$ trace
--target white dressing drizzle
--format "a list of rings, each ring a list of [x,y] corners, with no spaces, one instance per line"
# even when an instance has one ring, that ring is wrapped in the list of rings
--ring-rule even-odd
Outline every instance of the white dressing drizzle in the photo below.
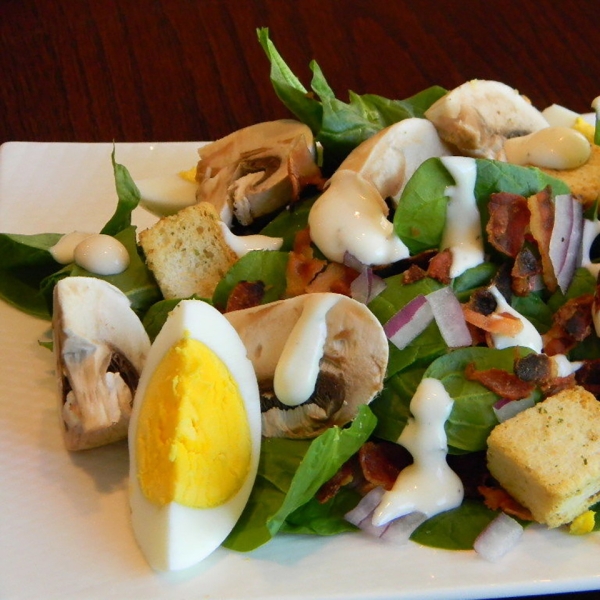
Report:
[[[502,349],[509,347],[520,346],[529,348],[540,354],[543,349],[543,341],[541,336],[532,323],[517,311],[513,309],[494,284],[487,289],[494,295],[497,305],[493,313],[508,313],[520,320],[523,326],[520,332],[513,336],[509,336],[500,334],[492,334],[493,343],[495,348]]]
[[[296,406],[308,400],[314,390],[319,370],[320,361],[323,356],[327,332],[326,316],[328,312],[340,299],[340,295],[328,293],[321,294],[308,294],[301,314],[286,342],[276,367],[274,377],[274,393],[283,404],[290,406]]]
[[[420,512],[429,517],[461,505],[464,495],[464,488],[460,479],[447,463],[447,439],[444,427],[452,409],[453,401],[440,381],[432,378],[424,378],[419,385],[409,407],[412,415],[398,440],[413,456],[414,462],[400,472],[392,489],[384,494],[379,505],[375,510],[372,521],[375,526],[384,525],[390,521],[413,512]]]
[[[309,223],[311,238],[328,259],[343,263],[345,253],[349,252],[365,265],[381,265],[393,263],[409,256],[408,249],[395,233],[392,224],[387,218],[388,208],[376,187],[358,173],[346,169],[335,172],[327,188],[314,204],[309,213]]]
[[[94,234],[79,231],[75,231],[70,233],[63,235],[57,243],[49,249],[49,251],[55,260],[61,264],[68,264],[74,261],[74,252],[79,243]]]
[[[449,199],[446,216],[446,222],[441,245],[442,249],[450,249],[452,260],[450,275],[453,279],[468,269],[481,264],[484,260],[483,242],[479,212],[474,194],[474,190],[477,173],[476,161],[472,158],[451,156],[440,159],[455,181],[455,186],[448,187],[445,194]]]
[[[548,127],[524,136],[517,137],[506,140],[504,144],[504,149],[508,163],[556,169],[573,169],[585,164],[589,159],[591,152],[591,146],[587,139],[579,132],[569,127],[557,126],[559,127]]]
[[[576,372],[583,364],[583,362],[577,361],[570,361],[566,355],[562,354],[558,354],[550,357],[553,362],[554,362],[557,369],[557,377],[567,377]]]
[[[280,249],[283,243],[283,238],[278,237],[274,237],[258,234],[254,234],[242,236],[238,236],[232,233],[225,223],[221,222],[221,227],[225,241],[230,248],[240,257],[253,250],[262,250],[275,251]]]
[[[74,251],[74,262],[78,265],[92,273],[99,275],[113,275],[123,272],[129,265],[130,259],[128,251],[120,241],[110,235],[102,234],[94,234],[87,237],[77,245]]]

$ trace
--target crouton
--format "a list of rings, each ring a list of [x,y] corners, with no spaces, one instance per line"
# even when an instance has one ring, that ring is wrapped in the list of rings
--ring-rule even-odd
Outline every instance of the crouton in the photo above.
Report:
[[[487,462],[490,473],[515,499],[530,510],[535,520],[554,528],[572,521],[600,499],[600,403],[591,393],[580,387],[575,387],[560,392],[495,427],[488,438]]]
[[[561,170],[542,168],[541,170],[550,175],[565,182],[569,186],[572,193],[580,198],[581,202],[587,207],[594,203],[600,194],[600,146],[592,145],[592,153],[588,161],[583,165],[575,169]]]
[[[195,294],[204,298],[212,297],[216,285],[238,258],[236,254],[227,244],[221,226],[217,211],[210,203],[202,202],[179,211],[173,215],[160,219],[156,224],[140,233],[139,242],[145,254],[147,265],[152,272],[165,298],[185,298]]]

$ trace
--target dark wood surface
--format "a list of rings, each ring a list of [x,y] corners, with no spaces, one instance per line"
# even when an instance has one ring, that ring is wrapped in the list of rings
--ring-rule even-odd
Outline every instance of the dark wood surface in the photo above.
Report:
[[[484,1],[444,0],[139,0],[0,0],[0,142],[15,141],[137,142],[150,141],[210,140],[257,121],[289,116],[270,86],[268,62],[256,38],[256,27],[269,26],[274,44],[307,86],[310,79],[309,60],[316,59],[339,97],[346,100],[348,90],[404,99],[434,83],[450,89],[470,78],[497,79],[517,88],[541,108],[556,102],[582,112],[589,111],[592,99],[600,93],[600,53],[597,42],[600,23],[597,0],[570,1],[554,0]],[[598,594],[586,593],[568,596],[593,599]]]

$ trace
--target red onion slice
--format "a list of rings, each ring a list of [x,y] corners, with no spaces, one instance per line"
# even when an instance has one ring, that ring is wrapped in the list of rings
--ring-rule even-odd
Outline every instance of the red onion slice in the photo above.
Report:
[[[564,294],[570,284],[576,269],[581,261],[581,250],[583,230],[583,206],[570,194],[563,194],[555,197],[555,210],[554,225],[552,230],[549,248],[549,255],[559,287]]]
[[[479,535],[476,539],[473,546],[475,551],[482,557],[491,562],[496,562],[512,549],[514,548],[519,541],[523,533],[523,527],[514,519],[504,513],[500,513]]]
[[[472,338],[464,317],[461,305],[450,287],[445,287],[428,294],[426,297],[442,336],[448,347],[453,348],[468,346],[472,345]]]
[[[384,280],[376,275],[370,267],[365,267],[353,281],[350,286],[351,297],[356,300],[364,304],[368,304],[386,288],[386,284]]]
[[[349,522],[356,526],[360,526],[360,523],[368,517],[370,517],[377,506],[378,506],[385,491],[380,485],[367,493],[359,502],[356,507],[347,513],[344,518]]]
[[[433,321],[433,314],[430,306],[425,296],[419,295],[407,304],[388,320],[384,326],[384,330],[389,340],[401,350],[403,349],[419,335]]]
[[[388,523],[386,529],[381,536],[385,541],[400,545],[408,542],[412,534],[428,517],[423,513],[415,511],[404,516],[398,518]]]
[[[499,422],[501,423],[514,416],[520,412],[535,405],[535,402],[532,396],[527,397],[519,400],[514,400],[502,399],[495,403],[493,407],[493,410]]]

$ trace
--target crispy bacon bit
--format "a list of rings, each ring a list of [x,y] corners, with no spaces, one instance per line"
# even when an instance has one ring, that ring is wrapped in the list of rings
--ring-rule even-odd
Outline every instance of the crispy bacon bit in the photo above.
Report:
[[[305,293],[306,288],[315,277],[320,272],[326,267],[326,261],[315,258],[311,244],[309,229],[307,228],[298,232],[295,237],[293,249],[289,256],[286,272],[287,283],[285,297],[293,297]]]
[[[487,316],[493,313],[497,306],[497,302],[493,294],[487,289],[482,289],[474,290],[469,300],[468,306],[473,310],[483,315]]]
[[[548,397],[556,394],[563,390],[571,388],[577,385],[576,379],[574,374],[564,377],[555,377],[542,381],[539,385],[544,397]]]
[[[416,264],[412,264],[403,274],[403,284],[411,284],[419,281],[427,277],[427,272]]]
[[[265,290],[265,284],[261,281],[254,282],[242,281],[236,284],[229,296],[226,307],[225,312],[249,308],[260,305],[264,296]]]
[[[484,499],[485,505],[492,510],[501,510],[505,513],[519,518],[524,520],[533,521],[533,517],[530,511],[519,503],[507,492],[502,488],[481,485],[478,489]]]
[[[524,357],[516,358],[514,362],[514,369],[515,373],[521,380],[536,383],[538,383],[556,376],[556,364],[550,357],[544,354],[532,353]]]
[[[447,285],[451,282],[450,271],[452,264],[452,255],[450,249],[445,249],[431,258],[427,271],[427,275],[443,284]]]
[[[463,305],[463,312],[466,322],[489,333],[509,336],[513,337],[522,330],[523,324],[519,318],[507,312],[497,313],[493,313],[489,315],[484,315],[472,309],[467,305]]]
[[[528,206],[531,214],[530,225],[530,231],[537,244],[541,257],[542,271],[542,275],[547,288],[552,292],[556,290],[557,286],[557,282],[549,252],[551,236],[554,223],[554,205],[551,198],[550,189],[546,188],[540,192],[528,198]]]
[[[358,275],[355,270],[340,263],[332,262],[327,265],[325,269],[316,275],[312,282],[306,286],[305,293],[328,292],[332,292],[342,294],[347,296],[351,296],[350,286],[352,282]]]
[[[583,365],[575,372],[574,376],[578,385],[580,385],[600,399],[600,359],[590,359],[583,361]]]
[[[358,453],[360,465],[364,476],[367,482],[373,487],[382,486],[385,490],[390,490],[395,482],[400,471],[411,463],[412,459],[409,453],[402,446],[388,442],[378,442],[376,443],[371,441],[363,444]]]
[[[355,474],[358,468],[356,456],[347,460],[333,477],[322,485],[315,496],[318,502],[324,503],[336,496],[340,488],[353,482],[355,478]]]
[[[553,324],[549,331],[543,336],[545,353],[551,356],[558,354],[565,354],[586,338],[592,332],[592,309],[594,298],[593,294],[585,294],[569,300],[553,315]]]
[[[531,249],[524,247],[517,255],[511,271],[512,283],[511,290],[518,296],[526,296],[534,290],[536,277],[542,273],[541,265]]]
[[[490,216],[486,228],[489,242],[498,250],[504,254],[514,258],[523,246],[527,229],[529,225],[530,214],[526,197],[515,194],[500,192],[491,195],[488,205]]]
[[[516,375],[500,369],[494,368],[483,370],[476,370],[475,365],[471,363],[465,368],[465,377],[469,380],[478,382],[502,398],[510,400],[517,400],[522,399],[530,395],[535,390],[535,384],[530,382],[523,381]]]

